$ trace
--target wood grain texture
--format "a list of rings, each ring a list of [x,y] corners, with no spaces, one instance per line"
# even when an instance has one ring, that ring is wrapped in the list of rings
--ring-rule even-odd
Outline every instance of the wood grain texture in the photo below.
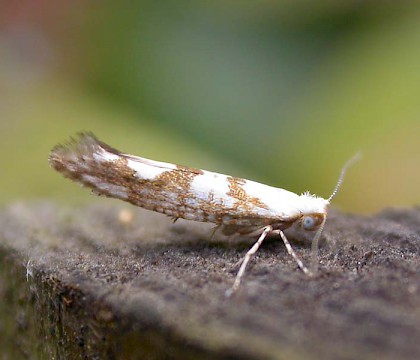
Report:
[[[128,209],[102,203],[98,205],[80,208],[63,207],[47,203],[21,203],[8,206],[0,211],[0,290],[3,301],[0,306],[1,330],[0,345],[16,358],[119,359],[133,358],[274,359],[290,358],[295,359],[411,359],[420,358],[418,340],[420,336],[420,209],[389,210],[368,218],[331,212],[323,238],[328,241],[320,250],[320,273],[316,278],[310,278],[301,273],[278,239],[267,241],[260,250],[235,297],[226,300],[224,293],[232,284],[236,271],[235,264],[252,243],[252,239],[227,240],[216,236],[209,241],[211,229],[205,224],[183,221],[172,224],[165,216],[132,208],[133,216],[120,215]],[[310,244],[301,243],[294,246],[304,261],[310,259]]]

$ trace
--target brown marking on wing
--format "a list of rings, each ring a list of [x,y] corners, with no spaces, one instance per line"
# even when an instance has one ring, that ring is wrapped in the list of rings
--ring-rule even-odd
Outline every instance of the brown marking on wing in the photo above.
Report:
[[[164,192],[168,194],[176,195],[177,200],[176,216],[178,217],[185,218],[185,214],[187,207],[187,199],[195,197],[190,191],[191,184],[196,176],[202,174],[202,170],[199,170],[178,165],[176,169],[172,170],[166,171],[157,176],[155,180],[147,181],[153,186],[157,192]]]
[[[213,191],[214,190],[210,190],[208,194],[208,196],[207,200],[199,199],[197,200],[199,208],[202,210],[203,220],[205,222],[214,222],[220,224],[221,224],[222,220],[222,216],[218,215],[217,214],[218,205],[215,200],[215,195]],[[190,195],[194,196],[194,193]]]
[[[256,207],[268,210],[268,206],[259,199],[258,198],[249,196],[243,188],[243,185],[247,182],[243,179],[232,177],[228,177],[227,179],[229,183],[229,190],[227,193],[227,195],[232,197],[237,200],[236,206],[244,209],[245,210],[249,210],[253,207]]]
[[[204,171],[200,169],[189,167],[188,167],[181,165],[176,165],[178,170],[182,171],[183,172],[189,173],[193,173],[197,175],[204,175]]]
[[[242,179],[234,177],[227,177],[227,180],[229,184],[229,190],[227,193],[227,195],[235,199],[239,202],[245,202],[249,199],[245,191],[242,187],[245,183],[246,182]]]
[[[155,178],[152,182],[160,184],[165,190],[173,192],[181,192],[180,195],[188,193],[191,183],[198,173],[193,170],[191,171],[186,171],[186,168],[184,167],[177,166],[177,168],[173,170],[169,170],[162,173]]]

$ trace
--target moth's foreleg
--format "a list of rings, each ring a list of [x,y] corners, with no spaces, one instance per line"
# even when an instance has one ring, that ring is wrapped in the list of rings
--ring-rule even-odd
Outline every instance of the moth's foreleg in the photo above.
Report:
[[[312,273],[303,263],[299,258],[291,246],[291,245],[286,237],[283,232],[284,231],[279,230],[275,230],[272,232],[277,233],[281,236],[281,237],[288,252],[294,259],[298,265],[301,270],[307,275],[312,275]]]
[[[230,289],[226,292],[226,296],[230,296],[235,292],[237,291],[240,285],[241,280],[245,272],[247,265],[249,262],[251,258],[258,250],[264,240],[269,233],[273,230],[271,226],[266,226],[260,236],[256,242],[248,251],[243,259],[241,266],[237,274],[233,285],[231,289]]]

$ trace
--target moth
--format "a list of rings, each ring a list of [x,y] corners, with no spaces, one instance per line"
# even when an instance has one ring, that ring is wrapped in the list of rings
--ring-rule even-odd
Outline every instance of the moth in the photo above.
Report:
[[[229,294],[235,292],[239,287],[247,265],[264,240],[269,235],[279,235],[283,241],[289,254],[293,257],[302,271],[309,276],[317,271],[318,261],[318,244],[327,216],[328,207],[342,183],[346,169],[356,158],[351,159],[344,167],[334,190],[328,200],[306,192],[300,195],[286,190],[239,178],[203,170],[151,160],[121,152],[99,140],[91,133],[81,133],[64,144],[56,145],[50,153],[49,162],[52,167],[66,177],[92,189],[94,193],[120,199],[140,207],[168,215],[175,220],[179,218],[196,221],[213,223],[226,235],[239,234],[258,238],[254,245],[250,248],[244,257]],[[296,223],[300,224],[304,230],[315,232],[312,242],[312,265],[310,269],[304,265],[292,248],[283,231]]]

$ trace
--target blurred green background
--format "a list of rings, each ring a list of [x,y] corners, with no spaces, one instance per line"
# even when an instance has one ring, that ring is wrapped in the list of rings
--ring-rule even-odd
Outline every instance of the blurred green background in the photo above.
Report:
[[[364,157],[350,169],[334,205],[346,211],[370,213],[388,206],[409,206],[420,202],[420,3],[416,1],[393,2],[327,1],[187,1],[26,1],[0,1],[0,144],[1,154],[0,203],[7,203],[18,199],[47,198],[65,202],[90,202],[96,199],[49,168],[47,161],[49,149],[80,130],[91,130],[104,141],[121,150],[153,159],[192,166],[252,179],[299,193],[307,190],[325,197],[331,195],[343,163],[361,149]]]

